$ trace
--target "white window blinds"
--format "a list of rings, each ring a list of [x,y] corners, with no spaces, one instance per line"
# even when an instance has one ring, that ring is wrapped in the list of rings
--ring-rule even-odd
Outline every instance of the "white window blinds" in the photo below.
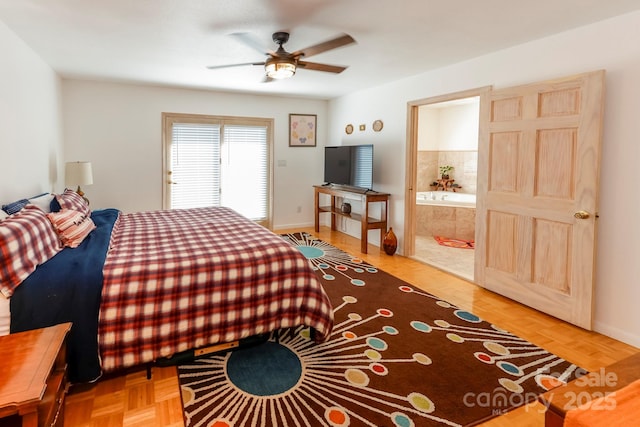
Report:
[[[167,166],[170,208],[187,208],[213,206],[227,206],[253,220],[267,224],[269,220],[269,150],[270,128],[264,120],[257,124],[243,123],[241,119],[211,119],[200,122],[196,119],[183,122],[176,120],[171,122],[168,129],[170,134],[170,147],[167,151],[169,158]]]
[[[257,220],[263,220],[267,218],[268,159],[267,126],[254,126],[232,125],[224,125],[222,175],[222,205],[231,207],[250,219]]]
[[[172,128],[171,159],[171,208],[189,208],[209,206],[220,206],[220,126],[208,124],[180,123],[174,123]]]

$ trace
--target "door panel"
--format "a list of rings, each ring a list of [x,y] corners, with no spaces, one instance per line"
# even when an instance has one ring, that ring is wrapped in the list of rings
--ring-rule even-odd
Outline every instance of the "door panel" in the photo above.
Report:
[[[533,260],[532,271],[533,277],[529,279],[538,285],[557,290],[564,294],[568,294],[570,289],[570,282],[571,260],[568,256],[571,248],[571,227],[566,224],[561,222],[539,219],[534,221],[533,240]]]
[[[508,192],[516,192],[518,187],[518,177],[520,158],[519,149],[520,145],[520,132],[503,132],[492,135],[490,150],[490,168],[491,174],[490,185],[491,191]]]
[[[536,152],[536,166],[538,170],[535,176],[536,180],[535,193],[537,197],[544,197],[573,200],[575,179],[574,172],[576,141],[576,129],[547,129],[539,131],[537,139]]]
[[[489,214],[489,218],[487,250],[487,267],[494,270],[512,274],[516,274],[516,260],[515,256],[517,253],[515,246],[517,239],[518,230],[517,223],[518,217],[515,215],[492,210]]]
[[[478,165],[478,194],[477,215],[475,280],[479,285],[587,329],[591,328],[592,318],[597,202],[604,88],[604,70],[563,79],[492,91],[487,101],[481,108],[479,159],[487,159]],[[573,214],[579,211],[589,212],[588,218],[578,218]]]

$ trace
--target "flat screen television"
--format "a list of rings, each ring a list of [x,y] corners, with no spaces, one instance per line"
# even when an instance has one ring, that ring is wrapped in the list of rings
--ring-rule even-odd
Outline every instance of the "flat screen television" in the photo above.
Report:
[[[325,147],[324,173],[324,180],[326,184],[332,184],[358,188],[368,190],[372,190],[373,180],[373,144],[365,145],[339,146],[329,146]]]

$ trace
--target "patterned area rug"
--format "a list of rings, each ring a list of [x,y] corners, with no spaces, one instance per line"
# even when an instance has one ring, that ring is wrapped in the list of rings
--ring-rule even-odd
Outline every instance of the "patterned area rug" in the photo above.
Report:
[[[330,340],[321,344],[312,343],[306,328],[283,331],[258,345],[196,360],[178,368],[187,426],[225,427],[272,426],[370,426],[374,427],[451,426],[468,426],[480,423],[533,400],[547,390],[573,379],[580,369],[555,355],[430,294],[420,290],[310,235],[297,233],[283,237],[298,247],[314,266],[334,306],[335,324]]]

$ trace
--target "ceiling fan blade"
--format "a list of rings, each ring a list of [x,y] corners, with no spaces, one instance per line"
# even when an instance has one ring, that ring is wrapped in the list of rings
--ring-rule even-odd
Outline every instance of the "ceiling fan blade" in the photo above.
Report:
[[[306,58],[333,49],[344,46],[350,44],[355,43],[355,41],[350,35],[344,34],[338,37],[297,51],[291,54],[295,57],[303,55]]]
[[[310,62],[302,61],[298,61],[297,65],[300,67],[305,69],[319,71],[335,73],[340,73],[349,67],[339,66]]]
[[[209,66],[206,67],[209,69],[219,69],[235,67],[241,66],[252,65],[265,65],[265,62],[252,62],[248,63],[230,64],[225,65]]]
[[[239,33],[233,33],[230,35],[237,39],[246,45],[252,48],[263,55],[272,55],[275,53],[271,50],[266,48],[255,38],[253,34],[247,33],[237,32]]]

